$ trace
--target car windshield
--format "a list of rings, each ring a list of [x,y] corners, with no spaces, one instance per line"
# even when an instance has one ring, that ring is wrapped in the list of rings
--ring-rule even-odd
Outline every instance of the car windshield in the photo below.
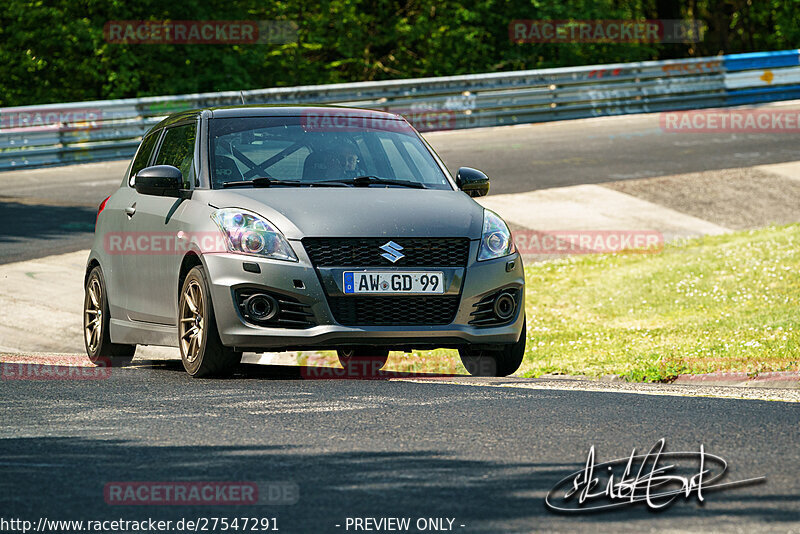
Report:
[[[421,188],[452,190],[452,187],[431,153],[415,131],[403,120],[386,119],[363,114],[354,116],[355,120],[340,119],[309,114],[301,117],[284,117],[213,118],[209,121],[212,188],[216,189],[233,185],[262,185],[268,182],[277,185],[292,185],[293,181],[305,185],[313,183],[342,181],[346,185],[393,187],[402,187],[403,183]],[[386,184],[388,180],[400,183]],[[256,183],[246,183],[256,179]]]

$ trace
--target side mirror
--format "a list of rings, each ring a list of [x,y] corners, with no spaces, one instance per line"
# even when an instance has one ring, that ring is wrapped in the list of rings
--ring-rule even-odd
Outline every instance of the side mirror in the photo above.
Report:
[[[458,188],[472,197],[478,197],[487,195],[490,187],[490,182],[488,176],[479,170],[467,167],[460,167],[456,176],[456,184]]]
[[[166,165],[157,165],[144,168],[136,174],[134,181],[134,187],[138,193],[148,195],[172,197],[180,197],[180,193],[183,186],[183,179],[181,171],[174,166]]]

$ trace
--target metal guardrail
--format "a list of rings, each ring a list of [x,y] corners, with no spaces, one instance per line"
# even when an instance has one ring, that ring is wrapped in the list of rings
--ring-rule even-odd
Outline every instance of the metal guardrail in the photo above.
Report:
[[[386,110],[403,114],[421,131],[482,127],[625,114],[739,105],[800,98],[800,50],[782,51],[663,61],[655,61],[429,78],[263,89],[243,92],[247,104],[330,104]],[[58,104],[0,109],[0,170],[126,158],[133,154],[142,135],[154,124],[171,113],[200,107],[234,105],[241,103],[240,92],[226,92]]]

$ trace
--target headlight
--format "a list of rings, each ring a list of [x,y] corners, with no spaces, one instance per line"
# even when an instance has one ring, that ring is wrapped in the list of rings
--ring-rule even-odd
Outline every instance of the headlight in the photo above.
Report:
[[[495,213],[485,208],[481,243],[478,255],[478,261],[488,260],[498,258],[509,255],[517,251],[513,242],[511,234],[505,222]]]
[[[268,221],[253,213],[237,208],[223,208],[214,212],[211,217],[218,226],[225,237],[228,250],[235,253],[261,256],[266,258],[289,261],[298,261],[291,247],[281,232]]]

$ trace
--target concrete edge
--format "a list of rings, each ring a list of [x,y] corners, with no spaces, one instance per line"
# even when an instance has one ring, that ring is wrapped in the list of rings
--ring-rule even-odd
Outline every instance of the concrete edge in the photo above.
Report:
[[[679,384],[667,383],[620,382],[586,379],[502,378],[486,378],[459,376],[457,377],[431,377],[427,378],[405,377],[394,380],[422,383],[446,384],[455,386],[505,388],[521,390],[536,390],[550,392],[570,392],[581,391],[601,393],[626,394],[672,397],[730,399],[800,403],[800,388],[748,387],[738,387],[734,385],[723,385],[712,383]]]
[[[752,376],[745,372],[722,372],[693,375],[689,374],[679,375],[671,384],[697,385],[704,384],[719,386],[753,387],[766,388],[800,388],[800,371],[782,371],[780,372],[765,372]]]

